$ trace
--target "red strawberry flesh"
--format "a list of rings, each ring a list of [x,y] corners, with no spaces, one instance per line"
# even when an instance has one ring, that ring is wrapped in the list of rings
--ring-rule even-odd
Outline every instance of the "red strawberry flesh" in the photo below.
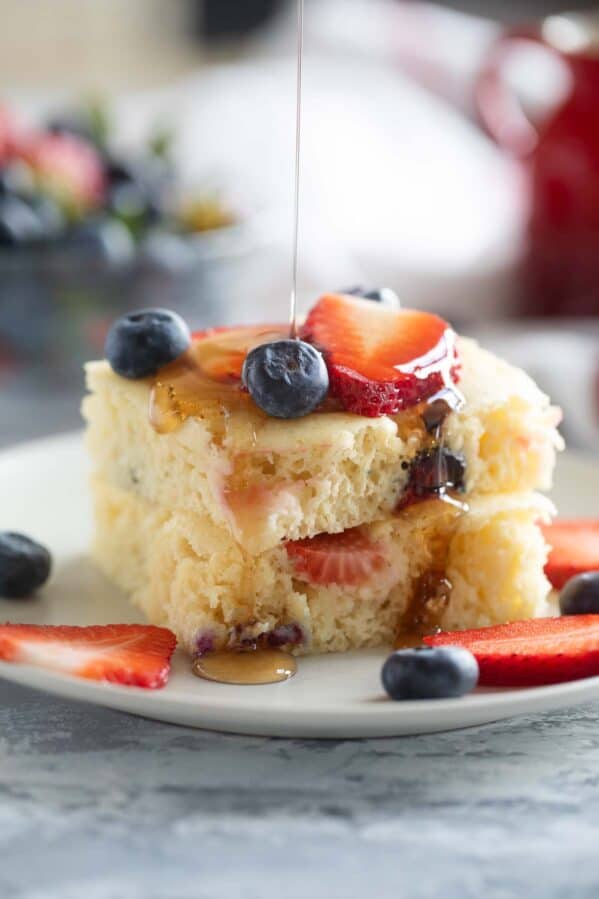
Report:
[[[396,413],[422,401],[442,388],[448,379],[457,380],[459,369],[455,346],[455,335],[447,323],[436,315],[420,311],[407,309],[393,310],[371,301],[343,295],[332,294],[323,296],[309,314],[301,333],[303,338],[322,350],[327,362],[332,394],[337,397],[347,411],[370,417]]]
[[[383,547],[369,539],[359,528],[353,528],[338,534],[324,534],[298,541],[288,542],[285,546],[288,555],[292,560],[297,577],[314,584],[328,585],[332,584],[354,586],[366,583],[378,572],[387,565],[388,560]]]
[[[170,660],[176,644],[176,638],[170,630],[149,625],[111,625],[86,627],[66,626],[41,626],[14,624],[0,625],[0,660],[32,665],[74,675],[83,678],[154,689],[164,686],[169,678]]]
[[[543,534],[550,547],[550,551],[545,570],[547,577],[555,589],[561,589],[569,579],[579,574],[593,570],[599,570],[599,521],[587,519],[567,520],[558,520],[542,527]]]
[[[22,133],[17,124],[11,112],[4,106],[0,105],[0,166],[11,160],[18,153],[20,142],[22,139]]]
[[[59,201],[79,213],[99,205],[104,197],[105,181],[101,160],[95,149],[89,144],[73,135],[40,133],[30,137],[22,152],[23,157],[33,170],[42,188],[55,195]]]
[[[535,686],[569,681],[599,675],[599,615],[579,615],[557,618],[540,618],[473,630],[442,633],[422,638],[429,646],[458,645],[470,650],[477,659],[480,669],[479,684],[489,686]]]

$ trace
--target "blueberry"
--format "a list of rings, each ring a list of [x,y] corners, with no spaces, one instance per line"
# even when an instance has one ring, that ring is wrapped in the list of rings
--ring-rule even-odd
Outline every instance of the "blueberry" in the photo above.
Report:
[[[108,207],[111,213],[128,226],[135,235],[144,229],[149,225],[156,223],[160,217],[160,211],[157,205],[144,188],[135,182],[122,181],[111,187],[109,194]]]
[[[449,414],[460,409],[465,401],[463,397],[454,387],[442,389],[427,400],[425,407],[422,413],[423,422],[428,433],[434,434],[438,432]]]
[[[193,656],[201,656],[214,650],[215,644],[214,633],[211,631],[200,631],[196,638],[195,645],[196,648]]]
[[[476,686],[479,674],[478,664],[472,653],[462,647],[450,646],[441,646],[399,650],[391,654],[384,663],[381,674],[383,686],[390,697],[395,700],[441,699],[461,696],[470,691]]]
[[[46,239],[51,239],[57,237],[63,229],[65,224],[65,219],[62,210],[55,200],[50,197],[41,194],[30,198],[29,203],[39,219]]]
[[[57,115],[49,119],[46,124],[46,128],[51,134],[60,135],[69,135],[91,143],[95,143],[95,138],[91,128],[82,118],[75,115]]]
[[[35,242],[43,236],[43,226],[39,217],[29,204],[16,195],[6,195],[0,197],[0,247],[15,247]]]
[[[285,646],[298,646],[302,644],[305,639],[303,630],[300,625],[294,623],[290,624],[279,625],[270,632],[266,638],[267,645],[273,648]]]
[[[116,220],[104,217],[95,217],[79,223],[65,235],[65,242],[68,249],[91,258],[96,261],[117,266],[126,264],[132,259],[134,252],[133,240],[127,227],[122,223]]]
[[[10,194],[12,194],[16,192],[11,172],[9,168],[2,168],[0,171],[0,196],[4,196]]]
[[[113,324],[107,336],[105,346],[105,355],[114,371],[125,378],[134,379],[146,377],[157,372],[159,368],[175,360],[187,350],[191,341],[190,329],[179,315],[169,310],[157,308],[142,310],[125,315]]]
[[[328,372],[322,355],[312,346],[299,340],[285,339],[256,346],[245,358],[242,375],[243,381],[255,403],[268,414],[274,417],[288,419],[302,417],[313,411],[326,396],[329,384]]]
[[[400,309],[400,301],[398,295],[390,288],[368,289],[360,286],[356,286],[340,291],[340,292],[347,295],[352,295],[378,302],[391,309]]]
[[[109,156],[105,162],[105,171],[109,186],[108,206],[118,216],[127,222],[132,218],[136,221],[140,220],[145,224],[156,224],[162,216],[166,186],[166,179],[164,167],[153,162],[133,163],[125,159]]]
[[[19,233],[24,226],[32,232],[30,236],[20,240],[17,232],[13,236],[13,243],[27,242],[38,237],[53,238],[64,226],[64,216],[57,202],[49,196],[37,191],[33,173],[30,167],[23,163],[13,163],[0,170],[0,206],[5,204],[8,211],[8,220],[14,230],[15,215],[18,215],[17,225]],[[37,220],[31,217],[31,211]]]
[[[418,454],[411,464],[409,486],[417,496],[424,496],[428,494],[437,494],[444,489],[450,489],[462,492],[465,490],[465,462],[462,456],[444,447],[436,447],[431,450],[426,450]]]
[[[51,556],[46,548],[23,534],[11,532],[0,532],[0,596],[8,598],[22,598],[28,596],[45,583],[49,576],[51,568]]]
[[[32,195],[35,190],[35,178],[32,170],[27,164],[19,162],[14,162],[0,169],[0,196],[15,195],[23,199]]]
[[[599,614],[599,571],[590,571],[578,575],[570,579],[561,590],[559,602],[561,615],[595,614]]]
[[[105,159],[105,173],[108,180],[111,185],[134,182],[138,181],[138,173],[136,167],[127,160],[110,155]]]

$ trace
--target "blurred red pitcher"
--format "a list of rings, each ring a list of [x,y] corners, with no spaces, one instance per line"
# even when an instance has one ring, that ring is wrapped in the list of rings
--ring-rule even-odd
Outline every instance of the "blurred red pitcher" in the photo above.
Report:
[[[498,143],[523,160],[530,192],[530,217],[528,225],[528,243],[524,266],[526,291],[522,311],[540,315],[599,315],[599,13],[588,12],[550,16],[538,24],[508,31],[494,45],[476,86],[477,108],[486,128]],[[536,75],[541,76],[532,105],[530,91]]]

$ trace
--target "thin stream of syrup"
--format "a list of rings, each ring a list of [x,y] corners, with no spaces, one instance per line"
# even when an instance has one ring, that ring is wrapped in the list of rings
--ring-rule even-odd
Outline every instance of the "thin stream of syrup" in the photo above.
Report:
[[[302,88],[303,51],[304,29],[304,0],[298,0],[297,19],[297,72],[296,95],[296,126],[295,159],[294,208],[293,251],[292,278],[290,310],[290,335],[292,339],[297,338],[297,283],[299,248],[299,202],[300,180],[301,140]]]
[[[423,637],[439,631],[442,618],[449,604],[453,586],[447,572],[451,543],[460,518],[468,511],[467,505],[458,501],[450,502],[453,498],[449,494],[437,495],[429,500],[439,510],[437,514],[443,516],[438,525],[433,525],[434,531],[429,537],[431,548],[431,559],[429,565],[413,582],[407,605],[398,623],[394,648],[406,648],[422,645]],[[417,513],[421,516],[421,524],[425,525],[427,514],[426,508],[421,506]],[[404,514],[410,514],[409,507]],[[439,499],[444,500],[439,507]]]

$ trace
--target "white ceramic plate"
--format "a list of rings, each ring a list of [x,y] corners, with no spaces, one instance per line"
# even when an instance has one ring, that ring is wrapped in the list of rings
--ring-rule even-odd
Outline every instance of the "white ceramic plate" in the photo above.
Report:
[[[301,659],[298,675],[284,684],[255,687],[229,686],[202,681],[190,674],[189,659],[182,653],[176,652],[171,677],[166,689],[152,691],[101,684],[25,666],[0,663],[0,676],[59,695],[173,723],[232,732],[261,735],[334,738],[390,736],[453,729],[599,699],[599,677],[556,686],[516,690],[481,690],[458,700],[397,703],[386,700],[378,678],[385,652],[366,651]],[[56,563],[53,577],[39,597],[25,601],[1,601],[0,618],[16,622],[80,625],[137,621],[137,613],[88,561],[85,554],[92,529],[86,489],[85,459],[79,434],[24,445],[0,453],[0,529],[23,530],[51,547]],[[554,498],[563,515],[597,515],[589,498],[599,495],[599,466],[586,458],[566,454],[560,461]]]

